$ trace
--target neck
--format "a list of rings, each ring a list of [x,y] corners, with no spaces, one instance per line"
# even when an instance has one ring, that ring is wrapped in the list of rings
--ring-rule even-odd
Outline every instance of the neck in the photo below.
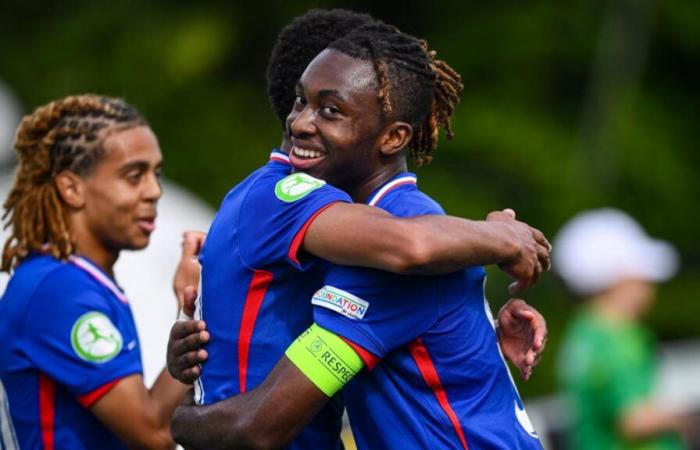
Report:
[[[352,198],[355,203],[364,203],[368,200],[371,193],[398,174],[407,171],[407,166],[405,158],[399,158],[392,162],[384,165],[367,177],[361,182],[356,184],[357,188],[346,189],[346,191]]]
[[[639,319],[639,312],[635,306],[635,302],[631,302],[624,298],[620,298],[611,293],[606,292],[593,297],[590,301],[590,307],[599,315],[613,321],[617,322],[621,321],[625,322]]]
[[[113,267],[117,260],[119,255],[119,251],[108,248],[104,243],[98,240],[94,234],[89,232],[82,224],[76,223],[78,221],[73,221],[71,229],[72,229],[76,244],[76,248],[75,252],[77,256],[82,256],[89,259],[111,277],[114,277]]]

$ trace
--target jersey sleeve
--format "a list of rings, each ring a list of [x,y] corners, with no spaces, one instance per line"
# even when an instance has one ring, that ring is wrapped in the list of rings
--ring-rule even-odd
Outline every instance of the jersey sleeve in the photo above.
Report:
[[[282,261],[286,261],[301,270],[305,270],[314,259],[311,255],[305,254],[301,248],[305,234],[314,218],[328,207],[337,202],[351,202],[350,197],[345,193],[317,179],[303,173],[294,173],[284,178],[268,176],[259,180],[247,194],[242,204],[239,227],[240,233],[240,250],[243,261],[250,267],[259,268]]]
[[[140,355],[133,324],[124,319],[124,315],[117,314],[117,300],[74,269],[67,265],[48,275],[41,283],[31,299],[23,332],[26,353],[38,369],[72,393],[86,406],[101,396],[121,378],[136,373],[142,373]]]
[[[335,266],[330,271],[326,279],[326,285],[314,294],[312,301],[314,308],[314,319],[316,323],[343,338],[355,349],[370,368],[391,351],[407,344],[421,335],[437,320],[439,312],[439,303],[437,298],[436,277],[402,276],[376,270],[351,267]]]

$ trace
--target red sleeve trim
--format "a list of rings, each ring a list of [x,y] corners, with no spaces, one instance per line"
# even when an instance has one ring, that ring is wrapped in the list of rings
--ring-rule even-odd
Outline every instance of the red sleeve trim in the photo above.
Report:
[[[94,403],[108,393],[111,389],[115,387],[116,385],[123,378],[119,378],[105,384],[86,394],[77,397],[77,399],[86,409],[91,407]]]
[[[353,342],[341,336],[339,336],[342,340],[352,347],[353,349],[363,361],[368,369],[371,370],[380,362],[380,358],[379,358]]]
[[[315,218],[322,212],[331,206],[337,203],[341,203],[341,201],[334,201],[324,206],[316,211],[304,224],[294,237],[289,248],[288,254],[288,258],[296,265],[301,265],[299,260],[298,253],[309,227]]]

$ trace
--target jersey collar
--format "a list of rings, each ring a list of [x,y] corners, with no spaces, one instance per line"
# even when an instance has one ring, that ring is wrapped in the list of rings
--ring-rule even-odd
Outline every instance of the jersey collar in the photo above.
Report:
[[[86,258],[74,255],[69,255],[69,261],[79,268],[86,272],[97,281],[108,289],[123,303],[128,304],[128,299],[126,296],[110,277],[109,277],[99,268],[87,259]]]
[[[272,162],[277,162],[285,164],[290,165],[290,159],[287,153],[283,152],[280,148],[276,148],[274,149],[273,149],[270,155],[269,161]]]
[[[403,172],[396,175],[374,191],[369,197],[367,203],[370,206],[376,206],[379,201],[390,192],[404,185],[417,185],[417,178],[415,174],[407,172]]]

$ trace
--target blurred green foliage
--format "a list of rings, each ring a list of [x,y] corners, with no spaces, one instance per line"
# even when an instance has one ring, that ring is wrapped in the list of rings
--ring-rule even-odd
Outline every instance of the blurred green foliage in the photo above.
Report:
[[[481,219],[491,210],[512,206],[522,218],[552,237],[569,216],[583,209],[606,205],[620,207],[635,216],[652,235],[671,241],[681,252],[684,267],[678,277],[660,290],[660,299],[649,320],[661,337],[672,340],[700,334],[700,239],[697,200],[700,196],[700,125],[700,3],[696,0],[662,0],[485,2],[436,0],[431,2],[319,1],[274,2],[170,1],[133,2],[78,1],[68,2],[4,0],[0,1],[0,77],[14,89],[27,110],[68,93],[94,92],[124,97],[144,113],[159,137],[166,157],[166,174],[215,206],[229,188],[266,160],[267,151],[280,141],[280,127],[265,98],[264,69],[278,30],[295,16],[314,6],[345,7],[368,12],[426,40],[462,74],[466,88],[454,121],[456,140],[442,143],[431,166],[417,170],[421,186],[455,215]],[[573,308],[561,284],[550,274],[524,297],[547,315],[550,332],[549,349],[533,380],[522,388],[526,396],[553,391],[553,360],[561,330]],[[507,279],[496,270],[490,270],[489,295],[495,308],[505,301]]]

